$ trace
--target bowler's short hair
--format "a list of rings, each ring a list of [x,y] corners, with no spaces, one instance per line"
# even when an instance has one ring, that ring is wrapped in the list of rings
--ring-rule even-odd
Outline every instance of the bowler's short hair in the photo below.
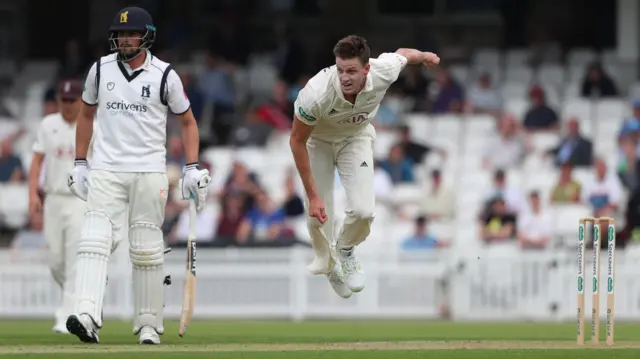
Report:
[[[347,59],[358,58],[363,65],[369,64],[368,63],[371,55],[371,51],[365,39],[359,36],[355,35],[350,35],[338,41],[334,47],[333,52],[334,56],[339,57],[343,59]]]

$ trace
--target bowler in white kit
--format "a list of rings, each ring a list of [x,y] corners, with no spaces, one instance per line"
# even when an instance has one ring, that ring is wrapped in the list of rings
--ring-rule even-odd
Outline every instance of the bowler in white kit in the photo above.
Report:
[[[82,223],[87,203],[74,196],[67,186],[68,173],[74,168],[76,120],[82,104],[81,99],[83,87],[79,80],[66,80],[59,83],[57,90],[57,99],[59,112],[44,117],[38,128],[29,175],[29,205],[31,217],[43,209],[44,223],[44,235],[48,250],[49,265],[53,278],[62,290],[62,303],[55,313],[55,323],[52,331],[59,333],[68,333],[65,323],[67,318],[73,311],[73,300],[75,280],[76,248],[80,235]],[[45,196],[44,207],[38,192],[39,180],[44,164],[44,188]]]
[[[198,155],[199,139],[198,128],[180,79],[170,65],[153,56],[149,50],[155,39],[156,29],[149,13],[140,7],[128,7],[118,12],[110,28],[109,40],[113,54],[101,58],[91,68],[87,76],[82,97],[83,104],[78,120],[76,139],[75,166],[69,175],[68,185],[73,193],[88,203],[77,248],[76,300],[73,312],[67,319],[66,328],[83,342],[99,343],[98,330],[103,326],[102,314],[109,256],[118,244],[120,227],[118,219],[128,210],[128,232],[130,257],[133,269],[134,334],[139,336],[139,344],[160,344],[159,336],[164,332],[163,320],[164,244],[161,228],[164,219],[168,190],[166,170],[166,131],[168,110],[177,115],[181,124],[187,164],[183,169],[182,192],[184,199],[192,197],[199,212],[203,208],[210,179],[208,171],[198,169]],[[87,152],[93,132],[93,119],[98,114],[91,163],[86,160]]]
[[[333,49],[337,64],[322,70],[313,77],[299,93],[294,105],[295,116],[290,141],[291,150],[306,193],[307,222],[315,257],[308,269],[314,274],[323,274],[327,276],[332,287],[340,297],[349,298],[353,292],[363,291],[365,284],[365,276],[361,265],[355,254],[355,247],[364,241],[369,234],[374,215],[375,198],[373,188],[373,153],[372,144],[376,137],[375,130],[371,123],[387,90],[407,64],[422,64],[428,67],[435,67],[441,62],[437,54],[411,49],[399,49],[394,53],[383,53],[377,58],[370,58],[370,49],[365,39],[352,34],[340,40]],[[336,168],[346,193],[347,205],[345,221],[335,244],[332,233],[333,195],[334,176]]]

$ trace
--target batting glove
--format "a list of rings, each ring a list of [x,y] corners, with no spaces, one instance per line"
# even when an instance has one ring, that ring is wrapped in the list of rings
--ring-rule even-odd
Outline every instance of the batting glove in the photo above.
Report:
[[[185,165],[181,181],[181,191],[183,199],[188,199],[193,198],[195,202],[197,211],[200,212],[204,207],[207,197],[208,187],[211,181],[211,178],[207,169],[201,170],[197,169],[198,163],[193,163]]]
[[[89,170],[87,161],[82,159],[75,160],[75,166],[70,172],[68,176],[68,186],[71,192],[77,197],[87,202],[88,191],[87,180],[88,170]]]

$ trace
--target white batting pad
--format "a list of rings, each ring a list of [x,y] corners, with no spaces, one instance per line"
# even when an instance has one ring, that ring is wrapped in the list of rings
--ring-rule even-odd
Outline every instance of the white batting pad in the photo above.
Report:
[[[102,309],[106,285],[108,261],[113,241],[112,223],[108,217],[100,212],[90,211],[86,213],[78,246],[76,269],[76,279],[75,283],[77,300],[75,310],[76,315],[86,313],[92,317],[98,328],[102,327]]]
[[[129,229],[130,249],[129,247],[130,256],[133,267],[134,320],[134,334],[138,334],[143,327],[147,326],[155,329],[158,334],[164,334],[163,319],[164,293],[164,272],[163,268],[164,258],[164,246],[162,230],[158,227],[150,224],[133,224]]]

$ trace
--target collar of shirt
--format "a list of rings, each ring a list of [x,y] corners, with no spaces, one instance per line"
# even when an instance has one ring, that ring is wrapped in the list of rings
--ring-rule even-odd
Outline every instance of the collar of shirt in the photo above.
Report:
[[[134,70],[131,69],[130,65],[126,62],[122,62],[122,63],[124,67],[128,72],[130,74],[136,71],[141,70],[148,70],[151,64],[152,56],[149,50],[144,50],[146,55],[146,57],[144,62],[141,67],[138,68]]]
[[[334,81],[333,82],[334,89],[337,91],[338,95],[341,99],[346,101],[346,100],[342,91],[339,76],[337,73],[337,68],[336,70],[336,76]],[[372,91],[373,89],[372,77],[371,72],[369,72],[366,77],[365,85],[360,93]]]

